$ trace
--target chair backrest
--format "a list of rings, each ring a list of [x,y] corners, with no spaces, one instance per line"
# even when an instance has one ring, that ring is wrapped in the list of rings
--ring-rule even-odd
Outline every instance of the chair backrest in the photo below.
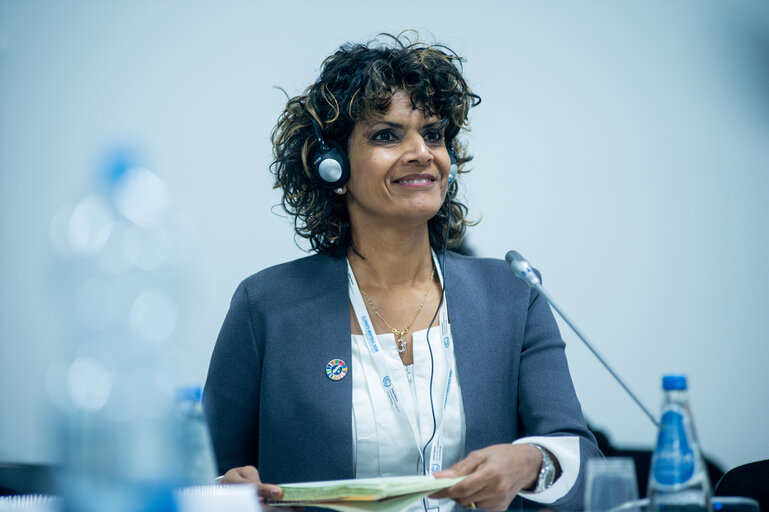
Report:
[[[51,466],[39,464],[25,464],[0,462],[0,496],[11,495],[34,494],[54,494],[56,490],[54,483],[54,476],[55,468]]]
[[[714,491],[714,496],[740,496],[752,498],[759,502],[762,511],[769,511],[769,459],[746,464],[736,467],[728,471],[715,486]]]

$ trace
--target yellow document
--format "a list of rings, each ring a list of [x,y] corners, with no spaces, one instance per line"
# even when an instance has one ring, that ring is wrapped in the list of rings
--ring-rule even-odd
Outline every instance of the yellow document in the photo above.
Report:
[[[273,506],[309,506],[326,508],[343,512],[394,512],[403,510],[417,503],[426,496],[452,486],[464,478],[444,479],[437,479],[430,476],[407,476],[399,477],[357,479],[287,484],[280,485],[284,493],[282,499],[268,502]]]

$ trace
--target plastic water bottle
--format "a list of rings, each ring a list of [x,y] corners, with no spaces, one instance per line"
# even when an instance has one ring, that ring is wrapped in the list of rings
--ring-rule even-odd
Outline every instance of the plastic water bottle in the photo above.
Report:
[[[173,490],[181,483],[181,468],[177,423],[174,410],[176,385],[173,343],[179,336],[181,292],[179,288],[178,263],[173,253],[179,249],[174,236],[173,209],[168,186],[161,178],[123,152],[115,152],[100,172],[90,191],[72,207],[66,207],[52,220],[52,241],[57,257],[53,273],[61,326],[61,359],[47,372],[48,393],[59,412],[56,430],[62,470],[59,480],[66,512],[176,512]]]
[[[201,400],[202,395],[200,386],[187,386],[179,389],[177,396],[177,408],[181,438],[181,455],[183,466],[183,485],[190,486],[213,485],[217,476],[217,472],[214,459],[211,439]]]
[[[664,398],[659,432],[651,463],[648,494],[653,512],[696,512],[710,510],[710,484],[698,442],[691,413],[689,408],[686,377],[682,375],[665,375],[663,379]]]

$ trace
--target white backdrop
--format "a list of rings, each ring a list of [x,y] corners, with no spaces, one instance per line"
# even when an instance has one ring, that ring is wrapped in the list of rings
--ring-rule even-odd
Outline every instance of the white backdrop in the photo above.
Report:
[[[678,371],[688,374],[697,425],[705,452],[726,467],[769,457],[766,309],[769,304],[769,273],[765,264],[769,230],[769,4],[762,0],[731,2],[404,2],[217,2],[73,2],[0,0],[0,425],[0,461],[50,461],[52,446],[45,378],[58,344],[55,301],[51,299],[50,220],[59,206],[87,193],[104,150],[125,143],[140,150],[144,164],[164,178],[193,213],[196,243],[188,270],[192,310],[185,319],[184,373],[202,383],[215,338],[237,282],[261,268],[303,255],[294,243],[289,222],[271,212],[279,197],[271,188],[269,134],[285,101],[275,84],[296,95],[316,77],[321,60],[343,42],[365,40],[379,32],[417,28],[425,39],[443,42],[467,58],[466,76],[484,102],[472,112],[472,173],[460,179],[474,217],[483,220],[469,232],[469,242],[479,255],[500,257],[515,247],[544,273],[545,284],[650,408],[658,411],[662,373]],[[620,445],[650,447],[656,434],[648,421],[569,331],[564,331],[573,378],[587,417]]]

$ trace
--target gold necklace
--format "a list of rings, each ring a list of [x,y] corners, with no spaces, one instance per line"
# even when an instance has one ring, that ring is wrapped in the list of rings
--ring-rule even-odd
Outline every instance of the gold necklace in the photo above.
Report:
[[[367,302],[377,316],[382,320],[395,336],[397,341],[397,349],[400,354],[406,353],[407,344],[404,337],[409,331],[423,307],[429,292],[430,286],[434,278],[435,270],[435,266],[433,265],[431,275],[428,281],[424,296],[412,320],[403,330],[399,330],[391,326],[381,314],[378,309],[374,304],[372,299],[368,296],[364,290],[360,289],[362,295],[366,298]]]

